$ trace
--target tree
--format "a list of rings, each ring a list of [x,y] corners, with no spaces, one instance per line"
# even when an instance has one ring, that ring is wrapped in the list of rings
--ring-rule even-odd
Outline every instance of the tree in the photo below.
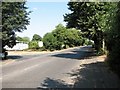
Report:
[[[2,44],[2,48],[7,45],[7,46],[12,47],[16,44],[16,39],[15,32],[21,32],[26,29],[26,25],[29,25],[29,19],[31,19],[27,16],[31,13],[26,11],[28,9],[25,5],[25,2],[2,2],[2,25],[1,29],[2,27],[2,32],[1,31],[0,33],[2,33],[2,38],[1,37],[0,39],[2,39]]]
[[[69,44],[70,48],[72,46],[78,46],[82,45],[83,39],[82,34],[79,30],[75,29],[68,29],[68,33],[69,32],[67,36],[68,36]]]
[[[28,37],[23,37],[22,40],[22,42],[27,43],[31,42],[30,41],[30,38]]]
[[[57,48],[58,50],[62,49],[62,45],[65,44],[65,35],[67,31],[67,30],[62,24],[58,24],[55,29],[55,30],[52,31],[52,33],[54,36],[55,38],[56,36],[57,42]]]
[[[68,9],[72,11],[70,14],[65,14],[64,17],[64,21],[67,22],[67,27],[70,28],[75,28],[81,30],[84,34],[84,36],[88,38],[93,40],[95,44],[95,48],[97,51],[101,51],[100,50],[102,47],[103,35],[104,37],[102,25],[103,23],[102,24],[103,18],[103,16],[107,15],[109,10],[111,9],[107,8],[110,6],[108,5],[112,5],[108,2],[101,2],[103,3],[97,2],[69,2],[68,4],[69,8]]]
[[[42,37],[37,34],[34,34],[32,40],[33,41],[41,41],[42,39]]]
[[[56,37],[54,37],[52,33],[48,33],[44,35],[43,39],[43,43],[45,48],[51,50],[51,51],[56,49],[57,47],[57,41]]]
[[[16,40],[21,42],[23,40],[22,37],[18,36],[17,35]]]
[[[82,38],[81,32],[76,29],[71,29],[73,28],[68,29],[61,24],[58,24],[55,29],[55,30],[52,31],[52,32],[55,38],[56,36],[57,40],[57,49],[59,50],[63,48],[62,46],[64,45],[64,48],[76,46],[81,45],[81,40],[82,40],[81,36]]]
[[[81,32],[75,29],[68,29],[61,24],[58,24],[55,29],[56,30],[54,30],[50,33],[48,33],[44,36],[43,41],[45,48],[47,49],[51,48],[57,50],[61,50],[63,48],[71,47],[78,46],[82,44],[83,40],[81,33]]]
[[[17,41],[25,43],[29,43],[30,42],[30,38],[28,37],[23,37],[17,36],[16,39]]]

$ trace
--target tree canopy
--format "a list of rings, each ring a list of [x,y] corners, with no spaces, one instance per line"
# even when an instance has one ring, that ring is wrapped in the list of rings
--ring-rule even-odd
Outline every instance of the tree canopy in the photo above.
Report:
[[[41,41],[42,39],[42,37],[40,35],[36,34],[34,34],[32,40],[33,41]]]
[[[57,41],[56,37],[54,37],[52,33],[46,33],[44,36],[43,41],[45,48],[51,50],[51,51],[56,49]]]
[[[0,32],[2,35],[2,39],[1,37],[2,41],[2,47],[4,47],[6,45],[10,47],[13,47],[16,43],[16,37],[15,32],[21,32],[25,30],[26,29],[26,25],[29,25],[29,19],[31,19],[27,16],[31,13],[26,11],[28,10],[26,9],[29,9],[25,6],[25,2],[2,2],[2,32]]]
[[[18,36],[17,35],[16,40],[24,43],[29,43],[30,42],[30,38],[28,37],[22,37]]]
[[[71,13],[67,14],[64,15],[64,21],[67,22],[67,27],[69,28],[73,28],[73,27],[80,30],[84,33],[84,36],[90,39],[94,40],[96,50],[98,50],[98,51],[102,48],[102,44],[104,33],[103,34],[104,30],[103,27],[104,27],[106,22],[106,18],[102,18],[107,16],[109,11],[112,8],[109,8],[112,4],[108,2],[69,2],[68,5],[69,6],[68,9],[71,10]]]
[[[81,32],[77,30],[72,28],[68,29],[64,26],[62,24],[58,24],[54,30],[50,33],[45,34],[45,36],[43,38],[43,42],[46,49],[60,50],[64,48],[78,46],[82,45],[83,41],[82,33]]]

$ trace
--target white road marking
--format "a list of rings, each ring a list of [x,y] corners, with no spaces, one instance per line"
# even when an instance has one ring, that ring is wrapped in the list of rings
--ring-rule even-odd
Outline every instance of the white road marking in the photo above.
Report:
[[[35,67],[39,66],[39,64],[29,67],[25,68],[24,71],[29,70]]]
[[[38,64],[35,65],[30,67],[28,67],[22,70],[15,72],[5,75],[2,76],[2,78],[4,78],[7,77],[5,78],[17,75],[19,73],[21,73],[28,70],[32,70],[31,69],[36,67],[40,65]],[[1,80],[1,79],[0,78],[0,80]]]

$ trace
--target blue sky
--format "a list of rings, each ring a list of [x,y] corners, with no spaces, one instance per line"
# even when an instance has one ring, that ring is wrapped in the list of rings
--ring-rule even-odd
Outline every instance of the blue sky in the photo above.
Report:
[[[22,37],[26,36],[32,38],[33,35],[36,34],[37,34],[43,37],[45,33],[50,32],[56,28],[54,27],[60,23],[63,23],[61,24],[65,25],[65,22],[62,20],[64,20],[63,15],[65,15],[65,13],[71,12],[68,9],[67,3],[69,2],[27,2],[26,4],[29,9],[27,10],[34,11],[28,16],[31,18],[30,21],[30,25],[27,26],[27,30],[25,30],[21,33],[17,33],[17,35]]]

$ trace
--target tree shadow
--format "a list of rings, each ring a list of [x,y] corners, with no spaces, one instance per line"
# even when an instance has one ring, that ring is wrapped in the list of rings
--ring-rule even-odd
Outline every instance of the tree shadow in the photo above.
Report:
[[[24,56],[14,55],[10,55],[6,57],[8,58],[6,60],[10,59],[15,60],[20,59]]]
[[[72,85],[65,83],[65,81],[58,79],[57,80],[49,78],[46,78],[42,84],[41,83],[41,88],[45,87],[46,88],[52,88],[54,90],[54,88],[120,88],[120,81],[119,79],[113,72],[109,71],[104,62],[95,62],[97,63],[85,64],[81,66],[79,66],[83,68],[79,69],[73,71],[69,73],[66,74],[70,75],[71,79],[73,77],[75,77],[71,80],[75,81],[74,85]]]
[[[45,82],[41,83],[41,86],[37,88],[39,89],[42,88],[40,89],[49,88],[70,88],[72,86],[67,84],[66,85],[65,81],[58,79],[57,80],[49,78],[48,76],[44,81]]]
[[[81,47],[79,50],[77,49],[67,53],[64,53],[52,55],[54,57],[64,58],[75,59],[79,59],[77,60],[90,58],[93,56],[96,56],[96,50],[95,52],[94,48],[90,47]]]
[[[78,87],[83,88],[119,88],[120,84],[120,81],[117,75],[116,75],[111,71],[108,69],[107,64],[106,66],[104,62],[97,62],[95,63],[88,64],[84,64],[80,67],[82,67],[82,69],[78,69],[78,70],[71,72],[73,73],[69,73],[72,77],[75,76],[76,76],[75,81],[76,81],[74,85],[75,88],[80,88]]]

